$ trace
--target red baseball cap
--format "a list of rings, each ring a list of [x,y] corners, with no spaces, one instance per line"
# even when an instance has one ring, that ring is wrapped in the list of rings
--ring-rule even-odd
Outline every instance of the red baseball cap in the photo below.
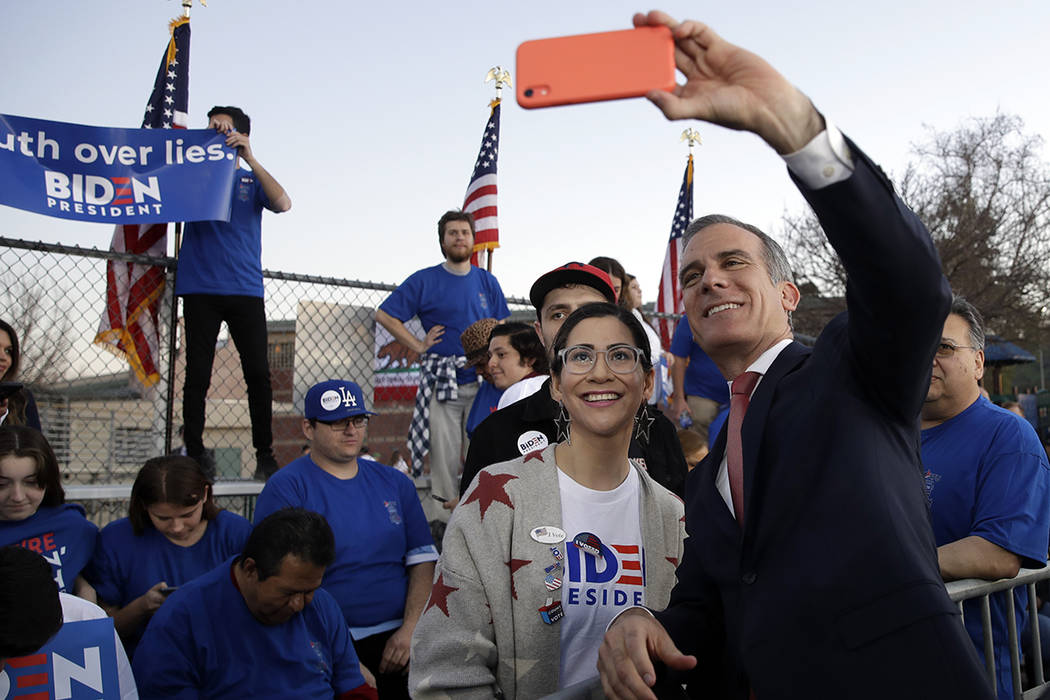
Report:
[[[531,287],[529,298],[535,309],[540,310],[547,294],[552,290],[569,285],[583,285],[591,287],[605,296],[610,303],[616,303],[616,296],[610,276],[604,271],[594,266],[577,262],[570,262],[539,277]]]

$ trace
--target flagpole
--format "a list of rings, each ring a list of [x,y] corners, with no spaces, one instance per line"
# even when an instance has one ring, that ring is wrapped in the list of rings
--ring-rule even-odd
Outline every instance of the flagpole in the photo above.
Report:
[[[181,221],[175,222],[174,233],[174,257],[176,264],[171,276],[171,296],[168,347],[167,398],[165,404],[165,438],[164,442],[165,454],[170,454],[172,450],[174,411],[174,401],[175,371],[177,347],[178,309],[178,299],[175,293],[175,287],[178,271],[178,261],[183,225]],[[184,18],[189,19],[191,14],[192,0],[181,0]],[[202,6],[207,7],[207,0],[200,0]]]
[[[496,84],[496,97],[494,102],[492,103],[493,107],[497,104],[501,103],[502,97],[502,90],[504,85],[512,86],[512,81],[510,72],[500,66],[495,66],[486,73],[485,83],[495,80]],[[490,274],[492,271],[492,267],[494,252],[493,247],[486,250],[486,269]]]

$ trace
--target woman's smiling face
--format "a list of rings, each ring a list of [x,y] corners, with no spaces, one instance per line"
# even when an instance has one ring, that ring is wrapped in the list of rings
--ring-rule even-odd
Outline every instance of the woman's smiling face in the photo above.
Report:
[[[559,374],[552,379],[552,392],[555,399],[561,401],[572,420],[572,433],[576,436],[581,431],[598,436],[612,436],[632,429],[635,413],[651,392],[653,383],[652,372],[646,373],[637,361],[630,372],[622,374],[612,371],[607,353],[610,348],[619,353],[615,346],[625,346],[633,350],[635,343],[629,328],[615,316],[587,318],[579,322],[568,335],[565,347],[585,346],[597,352],[592,367],[584,374],[573,374],[568,366],[563,366]]]

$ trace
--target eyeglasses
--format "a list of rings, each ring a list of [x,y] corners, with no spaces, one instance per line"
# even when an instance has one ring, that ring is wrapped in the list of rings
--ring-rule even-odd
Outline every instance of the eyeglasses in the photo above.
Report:
[[[967,346],[955,345],[947,341],[943,341],[938,344],[936,352],[936,356],[940,358],[947,358],[953,356],[955,352],[961,349],[967,349],[978,350],[979,348],[972,346]]]
[[[362,415],[329,422],[319,420],[318,422],[328,426],[332,430],[336,432],[345,432],[346,428],[351,425],[356,429],[360,429],[368,425],[369,418]]]
[[[562,349],[558,354],[565,369],[571,374],[585,374],[592,370],[599,354],[604,354],[606,363],[610,370],[618,374],[630,374],[638,367],[642,351],[638,348],[627,344],[619,344],[610,346],[604,350],[597,350],[592,347],[584,345],[577,345]]]

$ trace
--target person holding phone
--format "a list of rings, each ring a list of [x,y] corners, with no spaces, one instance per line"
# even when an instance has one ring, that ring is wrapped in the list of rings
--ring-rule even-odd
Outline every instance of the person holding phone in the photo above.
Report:
[[[667,26],[674,36],[676,65],[687,80],[672,91],[647,94],[669,119],[692,118],[756,134],[784,158],[795,183],[814,210],[848,274],[847,312],[830,322],[810,349],[792,341],[790,316],[801,296],[780,245],[754,226],[720,215],[703,216],[686,229],[679,273],[685,310],[695,337],[734,388],[730,418],[707,458],[691,473],[686,500],[687,543],[669,606],[662,613],[633,608],[612,621],[598,655],[603,689],[608,698],[655,698],[656,661],[676,671],[697,670],[689,679],[691,693],[720,698],[990,698],[994,696],[940,576],[919,459],[919,417],[951,295],[928,231],[898,197],[884,173],[815,108],[805,95],[759,56],[727,42],[700,21],[677,22],[660,11],[634,15],[635,26]]]
[[[127,517],[115,521],[103,528],[95,554],[86,575],[95,588],[101,606],[109,612],[129,654],[133,655],[139,639],[151,617],[177,587],[207,572],[241,551],[251,529],[250,523],[241,516],[219,508],[214,501],[211,484],[196,461],[185,456],[166,456],[149,459],[139,471],[132,488]]]

